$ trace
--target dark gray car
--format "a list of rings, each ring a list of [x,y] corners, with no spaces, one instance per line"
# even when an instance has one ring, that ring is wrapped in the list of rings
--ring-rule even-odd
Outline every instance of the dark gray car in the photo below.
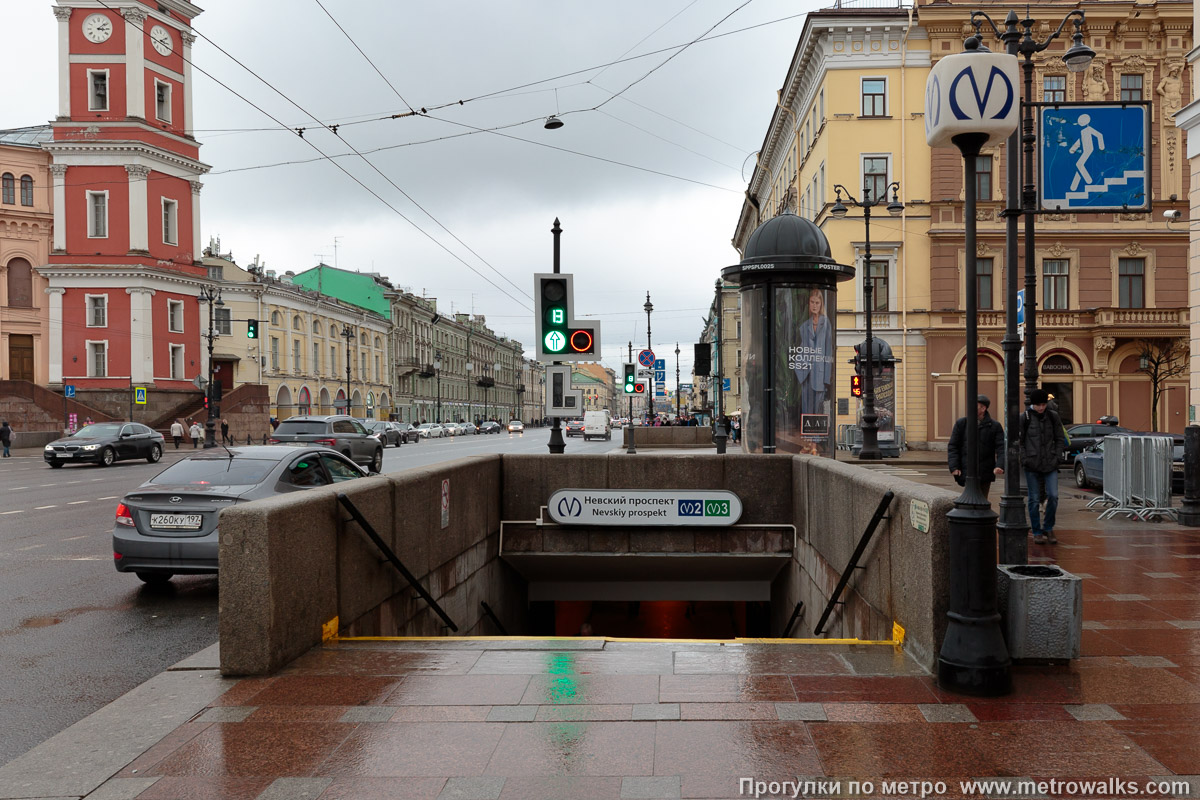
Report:
[[[46,445],[43,453],[44,459],[51,468],[59,468],[68,463],[90,463],[107,466],[119,460],[144,458],[152,464],[161,460],[164,448],[164,435],[142,424],[130,422],[112,422],[87,425],[70,436],[58,439]]]
[[[221,509],[239,503],[303,489],[329,485],[365,476],[365,470],[340,454],[320,445],[270,445],[212,449],[179,461],[123,497],[117,507],[113,533],[114,567],[120,572],[132,572],[147,583],[165,583],[175,574],[204,574],[218,571],[218,518]]]
[[[383,461],[383,444],[359,421],[347,415],[304,415],[291,417],[281,422],[267,442],[272,444],[296,442],[325,445],[334,449],[358,464],[366,466],[371,473],[380,473]]]

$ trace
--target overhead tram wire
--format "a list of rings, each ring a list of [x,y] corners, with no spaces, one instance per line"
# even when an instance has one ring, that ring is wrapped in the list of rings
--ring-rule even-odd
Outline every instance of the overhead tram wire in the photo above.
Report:
[[[530,307],[498,285],[451,250],[445,245],[419,226],[403,213],[310,141],[301,136],[299,138],[352,180],[382,203],[394,213],[431,241],[488,283],[522,307],[532,311]],[[193,68],[252,107],[283,128],[290,131],[280,120],[193,62],[189,62]],[[193,27],[192,32],[203,38],[225,55],[269,87],[268,83],[218,45]],[[305,113],[309,113],[277,90],[271,87],[275,91]],[[111,11],[116,11],[103,0],[95,0],[103,7]],[[126,24],[133,26],[132,21],[126,19]]]
[[[327,10],[320,0],[313,0],[317,5],[323,11],[370,65],[384,82],[391,88],[393,92],[409,110],[411,113],[416,111],[409,102],[405,99],[391,82],[378,68],[331,13]]]

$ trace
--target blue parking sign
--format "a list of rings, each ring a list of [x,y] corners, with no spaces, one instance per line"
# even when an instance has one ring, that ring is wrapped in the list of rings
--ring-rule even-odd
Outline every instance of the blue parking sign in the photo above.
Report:
[[[1149,105],[1145,103],[1119,104],[1060,104],[1039,107],[1039,123],[1041,131],[1039,202],[1043,210],[1081,212],[1146,211],[1150,209],[1151,150]]]

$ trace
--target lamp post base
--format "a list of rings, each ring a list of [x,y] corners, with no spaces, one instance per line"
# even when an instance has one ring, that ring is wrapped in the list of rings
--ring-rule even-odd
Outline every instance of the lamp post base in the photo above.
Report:
[[[565,453],[565,442],[562,431],[560,418],[554,417],[548,447],[550,454],[561,454]]]
[[[204,449],[215,448],[217,445],[215,439],[215,430],[216,424],[215,419],[209,418],[205,424],[205,441],[203,447]]]
[[[1023,565],[1028,563],[1028,534],[1030,529],[1024,513],[1024,501],[1019,493],[1015,496],[1003,495],[1000,501],[1000,516],[997,525],[999,540],[998,554],[1000,564],[1012,564]]]

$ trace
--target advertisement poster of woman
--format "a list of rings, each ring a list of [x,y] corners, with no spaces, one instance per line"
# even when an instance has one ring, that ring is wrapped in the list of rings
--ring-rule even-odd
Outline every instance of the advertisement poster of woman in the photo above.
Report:
[[[777,452],[798,452],[831,456],[830,418],[832,391],[835,375],[834,361],[836,336],[827,309],[827,290],[815,287],[790,287],[777,290],[776,340],[779,344],[778,353],[786,368],[777,372],[780,391],[776,393]]]

